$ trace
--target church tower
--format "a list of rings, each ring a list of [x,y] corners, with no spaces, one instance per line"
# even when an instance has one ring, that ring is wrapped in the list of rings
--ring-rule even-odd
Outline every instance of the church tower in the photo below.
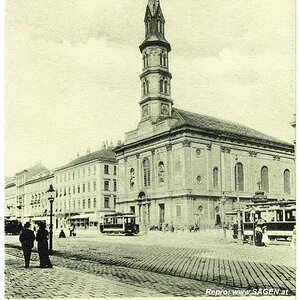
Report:
[[[173,102],[171,99],[171,80],[172,76],[169,70],[169,62],[168,55],[171,50],[171,47],[169,43],[165,38],[165,20],[161,9],[159,0],[149,0],[146,9],[144,21],[145,25],[145,39],[139,48],[142,54],[143,62],[143,71],[140,76],[142,96],[140,103],[141,109],[141,121],[148,120],[155,121],[157,118],[162,117],[170,116]]]

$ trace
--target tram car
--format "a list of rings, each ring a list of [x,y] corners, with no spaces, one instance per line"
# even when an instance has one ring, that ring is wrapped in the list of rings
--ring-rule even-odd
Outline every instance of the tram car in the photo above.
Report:
[[[113,214],[105,215],[103,219],[103,223],[100,224],[100,231],[101,233],[112,234],[114,234],[135,235],[139,233],[139,226],[136,222],[136,217],[134,214],[128,213],[117,213]]]
[[[257,225],[262,227],[266,226],[268,238],[271,240],[278,239],[283,239],[287,240],[291,238],[293,234],[293,230],[296,224],[296,205],[295,201],[273,201],[271,202],[250,204],[244,209],[242,209],[242,226],[244,238],[245,240],[252,239],[255,229]]]
[[[4,225],[5,227],[5,233],[6,235],[10,234],[13,235],[17,235],[21,232],[22,228],[22,226],[20,222],[16,219],[5,219]]]

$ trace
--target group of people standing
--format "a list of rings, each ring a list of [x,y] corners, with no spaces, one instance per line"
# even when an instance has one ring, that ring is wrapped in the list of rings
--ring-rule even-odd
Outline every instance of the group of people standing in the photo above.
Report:
[[[23,251],[25,263],[25,268],[29,267],[32,250],[34,246],[34,241],[37,240],[37,245],[40,262],[40,268],[52,268],[52,263],[50,262],[48,244],[49,233],[46,227],[45,223],[40,223],[39,228],[35,237],[34,232],[30,228],[31,224],[28,222],[26,222],[23,229],[20,234],[19,238]]]

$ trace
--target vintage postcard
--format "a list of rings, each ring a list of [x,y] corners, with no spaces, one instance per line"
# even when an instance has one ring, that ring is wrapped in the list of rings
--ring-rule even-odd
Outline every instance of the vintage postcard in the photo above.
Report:
[[[283,297],[296,295],[296,251],[295,72],[295,0],[7,0],[5,4],[5,121],[4,199],[5,299],[91,298],[234,297]]]

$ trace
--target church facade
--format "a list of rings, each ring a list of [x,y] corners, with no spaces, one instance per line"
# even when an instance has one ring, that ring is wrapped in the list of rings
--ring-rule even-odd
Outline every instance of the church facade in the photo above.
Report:
[[[223,223],[225,212],[251,201],[257,189],[264,191],[268,199],[278,200],[283,199],[295,199],[295,168],[294,145],[282,141],[242,125],[175,108],[171,95],[171,84],[172,76],[169,70],[169,57],[171,47],[165,36],[165,21],[159,0],[149,0],[145,15],[145,40],[140,46],[143,62],[143,69],[140,78],[141,82],[140,121],[136,129],[126,133],[124,143],[115,149],[119,170],[119,182],[116,211],[135,213],[142,229],[148,229],[154,226],[161,227],[165,223],[172,224],[178,228],[185,228],[191,225],[210,226]],[[236,203],[239,198],[240,204]]]

